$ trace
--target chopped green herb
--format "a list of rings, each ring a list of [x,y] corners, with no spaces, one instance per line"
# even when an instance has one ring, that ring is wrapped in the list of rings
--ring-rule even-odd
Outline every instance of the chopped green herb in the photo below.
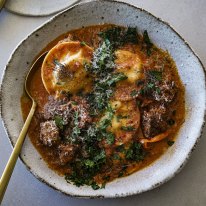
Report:
[[[127,169],[127,165],[123,165],[122,168],[122,169],[119,173],[118,177],[122,177],[126,172]]]
[[[155,87],[157,88],[155,89],[158,94],[161,94],[161,91],[159,87]]]
[[[95,164],[95,162],[91,160],[87,159],[84,161],[85,166],[89,168],[93,168]]]
[[[145,155],[145,152],[144,151],[141,143],[134,142],[126,152],[126,159],[130,160],[139,161],[143,160]]]
[[[111,106],[109,105],[108,104],[107,111],[104,118],[100,121],[99,125],[99,129],[102,131],[105,131],[107,127],[111,125],[111,122],[114,115],[114,112]]]
[[[62,118],[63,117],[61,117],[57,115],[54,117],[54,119],[55,123],[58,128],[62,130],[64,127],[64,122]]]
[[[118,123],[120,120],[121,119],[126,119],[131,117],[128,115],[122,116],[124,115],[118,115],[116,116]]]
[[[138,106],[138,108],[141,104],[142,103],[138,100],[136,100],[136,106]]]
[[[151,79],[155,81],[161,81],[162,79],[162,71],[161,71],[152,70],[148,71],[148,73]]]
[[[124,38],[123,40],[125,40],[122,42],[127,43],[132,43],[137,44],[138,42],[138,33],[136,28],[132,27],[128,27],[125,33]]]
[[[100,150],[102,151],[94,157],[94,159],[96,162],[100,162],[98,161],[103,162],[101,161],[105,162],[106,155],[104,150]]]
[[[121,145],[117,147],[116,150],[118,152],[124,152],[125,150],[124,145]]]
[[[155,84],[150,82],[147,84],[147,88],[149,89],[153,89],[155,86]]]
[[[104,175],[103,180],[108,181],[110,180],[110,176],[108,175],[106,176],[105,177]]]
[[[99,36],[104,40],[102,41],[108,40],[115,46],[119,46],[119,45],[121,41],[121,35],[122,31],[121,27],[114,27],[110,29],[108,29],[105,31],[99,33]]]
[[[76,142],[81,132],[79,126],[79,114],[77,110],[75,113],[74,111],[74,126],[71,134],[69,138],[70,141],[74,143],[75,142]]]
[[[74,162],[76,163],[71,163],[70,165],[72,168],[72,174],[67,174],[66,173],[65,178],[68,183],[72,183],[71,182],[78,187],[84,185],[89,185],[94,189],[98,189],[100,188],[93,179],[93,178],[101,168],[104,163],[105,165],[106,157],[104,150],[98,149],[95,150],[94,146],[93,148],[90,152],[90,159],[86,159],[86,160],[83,158],[78,161]]]
[[[113,156],[113,159],[116,160],[120,160],[121,158],[116,152]]]
[[[171,140],[168,140],[167,142],[168,146],[172,146],[175,142]]]
[[[175,124],[175,121],[172,119],[170,119],[166,122],[171,126]]]
[[[153,45],[149,37],[147,30],[145,30],[143,34],[143,41],[145,42],[147,51],[147,55],[150,56],[151,54],[151,49]]]
[[[123,176],[125,171],[120,171],[118,175],[118,177],[122,177]]]
[[[138,91],[134,90],[129,94],[133,97],[135,97],[138,93]]]
[[[94,182],[91,184],[91,187],[95,190],[100,189],[100,186],[98,185]]]
[[[121,130],[126,131],[134,131],[135,128],[131,126],[123,126],[122,125]]]
[[[92,114],[93,115],[98,115],[99,113],[104,111],[107,106],[109,98],[112,96],[113,92],[113,88],[116,84],[116,83],[120,81],[128,78],[122,73],[113,73],[114,68],[115,68],[113,47],[108,39],[106,39],[102,44],[94,53],[92,63],[89,67],[85,68],[92,74],[95,75],[95,79],[93,92],[88,95],[87,98],[91,106]]]
[[[87,140],[94,139],[96,138],[98,131],[98,129],[95,124],[90,126],[89,126],[86,132],[87,134],[86,133]]]
[[[116,83],[120,81],[124,80],[128,78],[124,73],[117,73],[113,74],[113,75],[108,77],[108,79],[106,79],[105,83],[109,86],[115,86]]]
[[[114,59],[114,55],[113,48],[109,40],[106,39],[99,48],[97,48],[94,52],[93,57],[92,64],[90,68],[90,70],[91,72],[100,76],[104,76],[107,74],[104,72],[111,72],[115,68]]]
[[[141,96],[142,95],[145,95],[149,93],[154,91],[158,93],[159,94],[161,94],[161,91],[159,87],[158,86],[158,81],[159,83],[162,79],[162,71],[150,70],[146,72],[147,81],[140,91]]]
[[[66,174],[65,176],[65,180],[69,183],[73,182],[75,186],[76,185],[78,187],[79,187],[85,184],[85,183],[84,179],[79,178],[77,174],[74,172],[70,175]]]
[[[81,44],[79,45],[83,46],[86,46],[87,44],[83,41],[79,43]]]
[[[116,48],[123,45],[127,43],[132,43],[137,44],[138,42],[138,34],[137,29],[132,27],[127,27],[129,28],[125,29],[121,27],[114,27],[112,28],[107,30],[99,33],[99,35],[105,42],[105,40],[109,40],[113,46],[115,48]]]
[[[115,137],[113,133],[109,132],[106,132],[108,133],[104,134],[106,138],[107,143],[110,144],[110,145],[114,143],[115,139]]]
[[[71,104],[73,105],[77,105],[79,104],[75,101],[72,101]]]

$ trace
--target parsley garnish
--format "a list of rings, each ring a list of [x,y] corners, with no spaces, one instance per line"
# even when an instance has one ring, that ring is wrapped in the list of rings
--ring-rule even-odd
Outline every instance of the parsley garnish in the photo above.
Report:
[[[63,117],[61,117],[57,115],[54,117],[54,119],[55,123],[58,128],[62,130],[64,127],[64,122],[62,118]]]
[[[141,143],[134,142],[126,152],[126,159],[130,160],[139,161],[143,160],[145,155],[145,152],[144,151]]]
[[[137,28],[130,28],[126,29],[120,27],[116,27],[100,33],[102,41],[99,47],[94,51],[91,63],[84,62],[84,67],[94,79],[92,92],[86,95],[90,108],[91,115],[102,117],[100,123],[92,123],[85,128],[79,128],[79,113],[76,111],[73,116],[73,120],[71,124],[73,127],[70,137],[68,137],[72,144],[79,144],[82,148],[83,153],[79,152],[74,162],[69,163],[73,173],[65,175],[66,180],[78,186],[85,185],[90,185],[94,190],[104,188],[106,181],[101,185],[99,185],[94,181],[94,177],[98,174],[105,165],[106,161],[106,154],[100,143],[103,139],[109,144],[114,144],[115,140],[114,134],[108,130],[114,117],[114,112],[112,108],[109,104],[109,99],[113,96],[114,88],[118,82],[128,78],[122,73],[116,73],[115,70],[116,66],[114,61],[115,59],[114,51],[119,47],[127,43],[138,43],[138,39]],[[117,148],[113,159],[121,159],[117,152],[123,152],[128,160],[133,160],[138,161],[143,158],[142,149],[138,143],[134,143],[128,149],[124,149],[124,145]],[[125,131],[134,131],[135,128],[131,126],[122,126],[121,129]],[[122,170],[119,175],[126,173],[127,166],[123,164]],[[117,120],[129,117],[120,115],[117,118]],[[81,42],[81,46],[86,46],[85,42]],[[136,95],[137,91],[133,91],[132,95]]]
[[[148,70],[148,74],[153,81],[161,81],[162,79],[162,71],[150,70],[149,72]]]
[[[135,97],[138,93],[138,91],[134,90],[129,94],[133,97]]]
[[[127,29],[120,27],[114,27],[112,28],[107,30],[99,33],[99,35],[105,42],[105,40],[109,40],[113,46],[115,48],[116,48],[123,45],[127,43],[132,43],[137,44],[138,42],[138,33],[136,28],[132,27],[128,27]]]
[[[146,72],[146,76],[147,80],[145,83],[145,84],[140,91],[140,92],[142,95],[149,94],[147,93],[154,91],[158,93],[156,94],[160,94],[161,93],[161,89],[156,85],[162,80],[162,71],[152,70],[150,70]]]
[[[114,115],[114,112],[111,106],[109,105],[108,105],[106,114],[104,118],[100,121],[98,128],[101,135],[102,136],[105,138],[108,144],[113,144],[115,140],[115,137],[113,133],[107,131],[107,127],[111,125],[111,122]]]
[[[79,45],[83,46],[86,46],[87,44],[83,41],[79,43],[81,44]]]
[[[88,101],[90,102],[92,113],[92,115],[97,115],[102,112],[104,111],[107,106],[109,98],[112,96],[113,92],[113,88],[116,84],[118,82],[127,79],[127,75],[126,77],[123,73],[113,73],[114,68],[115,68],[113,47],[108,39],[106,39],[102,44],[94,53],[92,63],[89,67],[87,64],[86,69],[92,74],[93,74],[95,79],[93,92],[88,95]]]
[[[114,60],[114,53],[113,48],[109,40],[107,39],[106,39],[99,48],[98,48],[94,51],[92,63],[91,67],[89,69],[92,73],[96,74],[101,77],[105,77],[105,75],[108,75],[104,72],[112,72],[115,67]]]
[[[109,132],[107,132],[105,136],[106,138],[107,143],[109,144],[113,144],[115,141],[115,137],[113,133]]]
[[[113,159],[116,160],[120,160],[121,158],[116,152],[113,156]]]
[[[122,125],[121,130],[126,131],[134,131],[135,128],[131,126],[123,126]]]
[[[69,138],[70,141],[72,142],[76,142],[81,132],[79,126],[79,115],[78,111],[75,111],[74,114],[74,120],[73,122],[74,124],[72,132]]]
[[[168,140],[167,142],[168,146],[172,146],[175,142],[171,140]]]
[[[119,173],[118,177],[122,177],[126,172],[127,169],[127,165],[123,165],[122,168],[122,169]]]
[[[151,54],[151,49],[153,45],[149,37],[147,30],[145,30],[143,34],[143,41],[145,42],[147,51],[147,55],[150,56]]]
[[[124,115],[118,115],[116,116],[118,123],[120,120],[121,119],[126,119],[131,117],[128,115],[122,116]]]

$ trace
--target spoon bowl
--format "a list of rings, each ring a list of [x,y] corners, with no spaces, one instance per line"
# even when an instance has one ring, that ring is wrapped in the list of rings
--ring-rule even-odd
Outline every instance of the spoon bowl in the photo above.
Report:
[[[35,101],[32,96],[30,92],[30,86],[31,86],[30,84],[33,77],[36,72],[41,66],[48,52],[45,52],[41,54],[35,61],[31,67],[25,79],[25,86],[24,84],[25,90],[27,94],[30,98],[31,100]]]
[[[37,104],[35,100],[32,96],[29,91],[30,85],[31,80],[34,74],[41,65],[47,53],[47,51],[40,56],[38,57],[31,67],[25,79],[25,90],[29,97],[31,98],[32,102],[32,106],[25,122],[18,138],[10,157],[2,175],[0,181],[0,205],[3,198],[7,187],[11,176],[22,147],[23,143],[29,127],[31,121],[33,116],[36,109]]]

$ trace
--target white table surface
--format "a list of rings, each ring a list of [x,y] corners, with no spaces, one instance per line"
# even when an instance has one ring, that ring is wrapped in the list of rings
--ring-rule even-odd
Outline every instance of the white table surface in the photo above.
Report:
[[[96,199],[92,200],[71,198],[59,193],[37,180],[26,168],[18,159],[18,161],[11,179],[2,204],[4,206],[60,206],[71,205],[71,206],[84,204],[84,206],[91,206],[96,205],[101,206],[105,205],[120,206],[127,205],[150,206],[148,205],[157,206],[201,206],[206,205],[206,128],[204,130],[202,138],[188,163],[178,175],[167,183],[156,189],[142,194],[130,197],[117,199],[106,199],[102,200]],[[170,23],[185,39],[192,47],[199,56],[206,67],[206,0],[131,0],[125,1],[132,3],[149,11],[155,15]],[[0,14],[0,73],[1,75],[11,53],[18,43],[24,38],[34,29],[45,21],[50,17],[39,18],[29,17],[24,17],[12,14],[4,10]],[[8,138],[0,121],[0,174],[1,174],[12,150]]]

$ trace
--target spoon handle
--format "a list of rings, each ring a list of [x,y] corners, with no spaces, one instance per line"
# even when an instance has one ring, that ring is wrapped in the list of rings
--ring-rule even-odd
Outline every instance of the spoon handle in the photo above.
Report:
[[[31,109],[27,118],[22,129],[15,145],[11,155],[5,168],[1,178],[0,181],[0,206],[1,204],[3,198],[8,184],[14,168],[19,155],[24,141],[26,135],[31,121],[35,111],[37,105],[35,101],[33,101]]]
[[[0,0],[0,11],[2,9],[6,1],[7,0]]]

